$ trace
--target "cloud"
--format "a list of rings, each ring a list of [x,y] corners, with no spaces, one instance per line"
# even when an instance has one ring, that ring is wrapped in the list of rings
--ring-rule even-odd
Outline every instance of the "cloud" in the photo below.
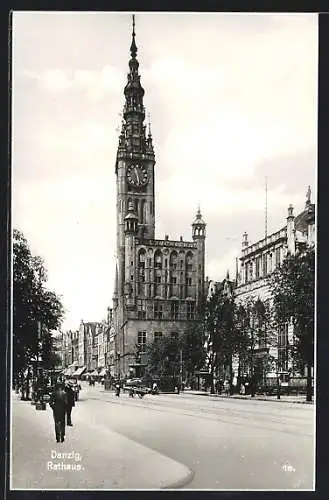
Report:
[[[264,180],[268,175],[268,200],[269,232],[285,225],[287,206],[292,202],[296,213],[304,207],[306,186],[315,187],[317,140],[317,16],[308,14],[138,13],[136,17],[137,40],[141,79],[145,92],[144,104],[152,117],[152,130],[156,154],[156,236],[191,239],[191,224],[199,201],[207,226],[207,272],[210,278],[222,279],[235,263],[235,252],[239,250],[242,232],[247,231],[252,242],[263,236],[265,203]],[[115,210],[116,182],[114,168],[123,100],[123,91],[127,76],[131,33],[131,18],[129,13],[73,12],[14,12],[13,90],[13,223],[22,229],[37,252],[45,257],[49,269],[50,285],[63,294],[68,313],[67,322],[74,329],[82,317],[86,320],[102,318],[112,296],[116,229]]]
[[[206,274],[212,279],[216,281],[220,281],[225,278],[228,270],[231,279],[235,279],[236,271],[236,259],[239,255],[240,250],[236,246],[224,254],[219,255],[208,260],[206,268]]]
[[[44,70],[39,73],[27,70],[18,71],[17,76],[28,78],[36,81],[41,90],[49,92],[62,92],[74,89],[77,90],[82,90],[86,92],[86,96],[91,99],[101,99],[109,93],[117,93],[121,91],[123,79],[117,68],[106,66],[99,71],[78,69],[74,71],[69,71],[61,69],[52,69]]]

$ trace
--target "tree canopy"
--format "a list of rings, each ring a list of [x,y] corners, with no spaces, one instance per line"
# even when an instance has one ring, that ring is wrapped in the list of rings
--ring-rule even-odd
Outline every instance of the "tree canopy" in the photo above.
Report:
[[[297,342],[296,346],[301,357],[305,364],[309,362],[313,363],[314,357],[314,308],[315,286],[315,252],[313,247],[292,255],[288,255],[281,266],[274,272],[271,278],[271,291],[273,298],[273,303],[276,320],[278,324],[292,321],[294,328],[294,334]]]
[[[315,293],[315,251],[314,247],[308,247],[303,250],[293,255],[288,255],[280,267],[276,269],[271,278],[270,283],[276,321],[279,325],[291,321],[294,327],[294,345],[295,351],[301,363],[307,366],[307,375],[308,381],[307,398],[309,401],[312,396],[311,375],[311,368],[314,363],[314,317],[315,309],[314,305]]]
[[[60,296],[44,287],[47,281],[47,271],[42,257],[32,255],[29,245],[22,232],[14,229],[13,236],[13,364],[14,374],[24,370],[37,353],[41,354],[45,367],[55,363],[56,358],[53,354],[51,331],[60,327],[64,315],[64,311]],[[42,336],[42,342],[38,335],[38,329]]]

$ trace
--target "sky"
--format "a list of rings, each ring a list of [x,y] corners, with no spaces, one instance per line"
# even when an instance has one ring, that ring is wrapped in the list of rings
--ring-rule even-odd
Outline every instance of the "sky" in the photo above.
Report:
[[[191,226],[199,204],[207,227],[206,250],[206,274],[210,279],[222,280],[229,269],[231,277],[235,277],[235,262],[241,251],[242,234],[246,231],[251,244],[265,236],[265,181],[267,177],[267,219],[268,235],[286,225],[287,207],[291,202],[296,216],[304,209],[307,186],[311,185],[312,201],[316,201],[317,137],[318,18],[316,14],[188,13],[152,13],[136,12],[136,39],[142,86],[145,90],[144,103],[150,118],[156,158],[155,175],[156,238],[162,238],[192,240]],[[115,199],[116,192],[115,163],[124,97],[123,91],[127,78],[132,26],[131,13],[15,11],[13,15],[12,60],[12,213],[13,227],[22,231],[29,242],[32,252],[43,257],[48,271],[48,287],[61,296],[66,312],[63,329],[77,329],[81,321],[101,321],[112,304],[114,281],[116,238]]]

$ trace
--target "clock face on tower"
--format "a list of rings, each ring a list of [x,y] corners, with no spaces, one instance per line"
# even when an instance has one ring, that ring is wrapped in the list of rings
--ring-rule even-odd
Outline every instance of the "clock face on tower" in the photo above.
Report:
[[[144,186],[147,184],[148,180],[148,175],[145,167],[144,166],[137,163],[136,163],[129,165],[127,172],[127,178],[129,185],[136,187]]]

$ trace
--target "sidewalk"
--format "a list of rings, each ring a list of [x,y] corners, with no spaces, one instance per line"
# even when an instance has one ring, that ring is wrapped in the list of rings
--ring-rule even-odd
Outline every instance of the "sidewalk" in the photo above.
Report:
[[[290,396],[286,395],[281,395],[279,400],[276,395],[271,396],[269,395],[255,395],[253,398],[249,395],[244,395],[236,394],[228,396],[223,394],[212,394],[208,391],[201,391],[185,390],[183,393],[199,396],[208,396],[213,398],[230,399],[254,400],[265,401],[279,402],[285,403],[290,402],[288,403],[310,404],[314,404],[314,399],[311,403],[306,401],[306,396],[304,395],[297,396],[293,395]]]
[[[12,398],[12,438],[11,489],[18,489],[57,490],[80,489],[157,489],[178,488],[190,481],[192,472],[182,464],[118,433],[111,430],[110,426],[101,426],[85,418],[83,406],[78,403],[74,409],[74,427],[66,427],[66,438],[64,443],[56,443],[55,439],[52,412],[47,404],[47,411],[39,411],[27,401],[22,401],[14,394]]]

